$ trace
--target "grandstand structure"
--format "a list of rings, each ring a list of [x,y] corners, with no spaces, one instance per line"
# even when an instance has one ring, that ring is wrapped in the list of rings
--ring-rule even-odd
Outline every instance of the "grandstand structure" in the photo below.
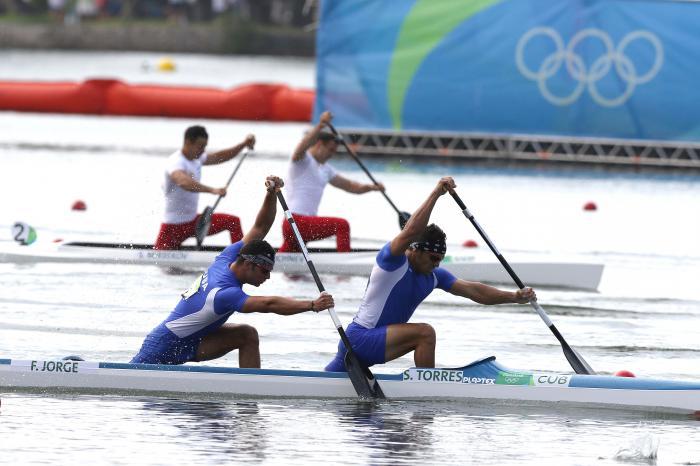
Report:
[[[613,166],[700,169],[700,143],[675,142],[670,141],[627,140],[596,138],[559,137],[531,135],[502,135],[466,133],[403,131],[399,132],[352,129],[345,129],[343,134],[354,150],[367,155],[411,157],[437,157],[443,159],[456,159],[488,160],[501,162],[518,161],[546,161],[582,164],[599,164]]]

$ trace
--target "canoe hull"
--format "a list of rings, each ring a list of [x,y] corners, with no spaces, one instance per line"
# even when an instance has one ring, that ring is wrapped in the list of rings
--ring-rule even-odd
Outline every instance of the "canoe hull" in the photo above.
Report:
[[[400,374],[375,374],[387,398],[405,400],[456,400],[470,403],[485,400],[507,403],[544,405],[555,409],[561,405],[576,405],[666,413],[678,413],[697,416],[700,411],[700,382],[669,381],[665,380],[514,371],[497,364],[493,356],[461,368],[409,369]],[[342,373],[261,369],[241,369],[194,365],[172,366],[75,361],[14,360],[0,360],[0,390],[25,390],[52,393],[70,392],[148,394],[192,394],[221,397],[303,397],[319,399],[332,398],[352,398],[356,396],[350,380]]]
[[[203,269],[209,266],[223,248],[209,247],[200,251],[193,248],[177,250],[153,250],[150,245],[97,243],[61,243],[54,245],[21,246],[12,244],[1,249],[0,256],[5,262],[30,263],[47,262],[131,264],[190,269]],[[510,262],[516,273],[528,286],[596,290],[600,282],[603,271],[603,264],[567,262],[515,261]],[[355,276],[369,276],[376,257],[377,250],[359,250],[347,253],[330,252],[326,251],[312,251],[312,259],[318,273]],[[446,256],[441,266],[464,280],[503,284],[511,284],[512,280],[499,263],[492,259],[480,259],[470,254],[455,254]],[[277,253],[275,270],[290,274],[304,274],[308,272],[305,260],[301,253]]]

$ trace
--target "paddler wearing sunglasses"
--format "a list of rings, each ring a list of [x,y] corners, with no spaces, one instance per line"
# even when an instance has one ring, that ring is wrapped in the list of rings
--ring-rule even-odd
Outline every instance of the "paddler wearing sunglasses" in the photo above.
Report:
[[[257,330],[251,325],[225,322],[235,313],[273,313],[285,316],[310,311],[318,312],[334,306],[333,296],[325,293],[312,300],[300,300],[277,296],[250,296],[241,289],[246,284],[258,287],[269,278],[275,262],[275,251],[264,239],[275,219],[276,209],[276,193],[284,184],[281,178],[269,175],[266,180],[266,195],[253,227],[241,240],[227,247],[216,258],[207,271],[198,277],[189,289],[182,293],[181,298],[170,315],[147,335],[138,354],[132,359],[131,363],[168,364],[181,364],[192,361],[197,362],[219,358],[234,350],[239,350],[239,368],[259,368],[261,363]]]
[[[442,177],[424,202],[413,214],[401,232],[379,251],[358,311],[346,332],[355,353],[362,363],[370,366],[391,361],[413,351],[415,367],[435,368],[436,332],[428,323],[408,323],[415,310],[436,287],[451,294],[470,299],[481,304],[526,303],[535,298],[535,293],[530,287],[512,292],[498,289],[484,284],[460,279],[439,266],[446,253],[446,235],[437,225],[428,223],[433,209],[438,199],[450,190],[457,187],[452,177]],[[326,366],[325,371],[344,372],[345,345],[340,341],[336,357]]]

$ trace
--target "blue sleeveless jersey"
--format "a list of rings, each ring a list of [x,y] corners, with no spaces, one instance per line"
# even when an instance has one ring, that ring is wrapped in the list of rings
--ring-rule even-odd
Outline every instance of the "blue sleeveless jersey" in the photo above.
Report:
[[[242,291],[242,286],[229,267],[236,259],[244,243],[240,241],[227,247],[215,259],[213,263],[204,274],[197,278],[190,289],[186,291],[170,315],[148,334],[139,353],[131,362],[144,362],[157,361],[161,363],[180,363],[185,361],[170,361],[166,358],[155,357],[156,354],[166,354],[169,347],[185,342],[191,342],[194,348],[188,348],[189,352],[196,351],[196,347],[203,337],[220,328],[235,311],[240,312],[249,296]],[[186,357],[191,358],[194,354],[190,354]]]
[[[347,328],[346,333],[358,358],[368,366],[385,362],[386,336],[386,326],[394,324],[407,323],[420,303],[437,287],[448,292],[457,278],[445,269],[437,268],[428,274],[419,274],[412,269],[405,254],[392,257],[389,242],[379,251],[359,309],[352,322]],[[345,370],[343,359],[346,352],[345,345],[340,340],[337,354],[331,362],[325,367],[326,371],[340,372]]]
[[[420,274],[413,271],[406,255],[391,256],[390,243],[386,243],[376,256],[376,263],[372,270],[365,293],[358,311],[353,321],[365,328],[372,328],[394,324],[408,322],[418,305],[436,288],[448,291],[456,281],[456,277],[446,270],[438,267],[430,274]]]

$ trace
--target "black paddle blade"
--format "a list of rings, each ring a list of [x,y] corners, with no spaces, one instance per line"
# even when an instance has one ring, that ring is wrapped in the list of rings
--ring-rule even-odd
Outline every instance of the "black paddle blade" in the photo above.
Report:
[[[567,345],[562,347],[565,356],[568,361],[574,370],[577,374],[596,375],[596,373],[586,361],[581,357],[577,351]]]
[[[398,219],[400,227],[402,230],[410,218],[410,214],[408,212],[402,211],[399,214]]]
[[[571,366],[577,374],[595,375],[596,373],[577,351],[573,349],[563,337],[554,324],[548,326],[561,345],[564,355]]]
[[[200,247],[207,235],[211,225],[211,221],[213,210],[211,207],[207,206],[202,213],[198,219],[195,229],[195,233],[197,244]]]
[[[346,352],[344,360],[345,366],[349,377],[358,395],[362,399],[384,399],[386,398],[377,381],[372,374],[357,358],[353,353]]]

